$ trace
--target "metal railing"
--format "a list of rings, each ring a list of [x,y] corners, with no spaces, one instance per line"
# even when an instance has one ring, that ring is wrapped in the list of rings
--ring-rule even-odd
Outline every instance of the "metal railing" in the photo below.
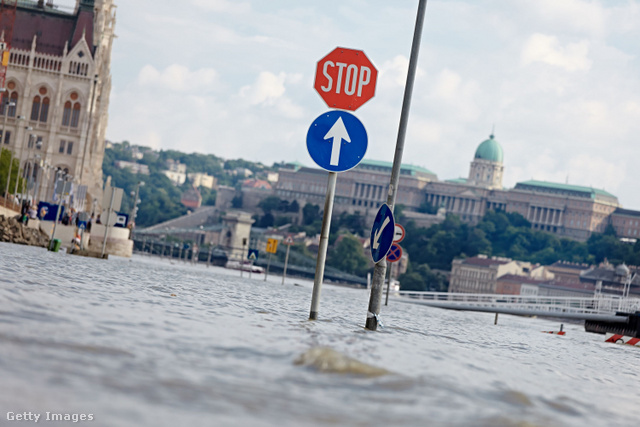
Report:
[[[491,294],[454,293],[407,291],[400,291],[395,294],[397,300],[438,307],[451,309],[496,312],[529,315],[544,315],[564,317],[593,318],[600,316],[616,316],[617,312],[628,313],[633,313],[640,310],[640,298],[623,298],[619,296],[601,295],[587,298]]]

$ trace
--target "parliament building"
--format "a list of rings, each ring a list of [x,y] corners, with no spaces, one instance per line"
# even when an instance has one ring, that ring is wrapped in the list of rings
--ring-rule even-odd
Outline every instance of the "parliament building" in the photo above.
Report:
[[[73,11],[64,11],[52,2],[20,0],[14,9],[3,9],[2,32],[10,52],[5,81],[5,90],[0,111],[0,120],[3,124],[2,148],[11,149],[13,156],[19,158],[21,168],[31,184],[29,192],[36,200],[52,200],[55,176],[64,173],[65,178],[74,183],[74,206],[83,209],[96,198],[101,203],[102,191],[102,167],[111,83],[110,64],[115,22],[115,6],[112,0],[78,0]]]

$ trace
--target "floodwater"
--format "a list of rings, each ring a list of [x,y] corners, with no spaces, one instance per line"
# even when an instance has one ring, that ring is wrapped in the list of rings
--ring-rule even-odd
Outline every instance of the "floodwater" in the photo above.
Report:
[[[364,330],[369,291],[326,285],[322,288],[318,321],[308,321],[312,283],[291,278],[282,286],[280,277],[240,276],[241,272],[140,257],[104,261],[48,252],[42,249],[0,243],[0,426],[27,425],[39,414],[44,425],[137,426],[636,426],[640,399],[640,348],[604,343],[604,336],[585,333],[582,325],[565,323],[566,337],[540,332],[559,329],[559,321],[501,315],[496,326],[493,314],[449,311],[391,301],[380,313],[384,328],[374,332]],[[66,416],[68,421],[45,421],[47,416]],[[31,421],[14,421],[17,413]]]

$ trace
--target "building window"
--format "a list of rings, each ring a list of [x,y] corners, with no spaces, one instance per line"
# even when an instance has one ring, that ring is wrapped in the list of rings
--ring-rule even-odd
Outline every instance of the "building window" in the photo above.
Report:
[[[68,141],[67,146],[67,154],[70,155],[72,154],[73,148],[73,143],[72,141]]]
[[[72,104],[70,101],[66,101],[64,105],[63,115],[62,120],[62,126],[69,126],[71,118],[72,110]]]
[[[65,152],[66,142],[65,140],[61,140],[60,143],[59,149],[59,153],[63,153]]]
[[[37,121],[39,117],[40,110],[41,104],[41,99],[38,95],[34,97],[32,106],[31,119],[33,121]]]
[[[12,92],[10,96],[11,102],[15,105],[11,106],[11,104],[8,109],[8,113],[9,117],[15,117],[16,115],[17,108],[18,104],[18,93],[16,92]]]
[[[6,131],[6,135],[4,135],[4,144],[9,144],[10,142],[11,135],[11,131]],[[4,133],[3,131],[0,131],[0,142],[2,139],[2,137]]]
[[[71,117],[71,121],[70,126],[75,128],[78,127],[80,114],[81,104],[76,102],[73,106],[73,109]]]
[[[42,102],[40,113],[39,121],[43,123],[47,123],[49,107],[50,102],[48,97],[45,97]]]

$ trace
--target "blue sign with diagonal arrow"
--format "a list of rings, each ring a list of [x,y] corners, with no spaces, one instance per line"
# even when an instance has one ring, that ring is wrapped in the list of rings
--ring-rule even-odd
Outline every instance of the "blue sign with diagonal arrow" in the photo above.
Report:
[[[342,172],[354,168],[363,159],[367,149],[368,141],[366,130],[360,120],[352,114],[345,111],[334,110],[322,114],[313,121],[307,133],[307,148],[311,157],[318,166],[331,172]]]
[[[370,242],[371,253],[374,262],[376,263],[383,259],[387,254],[393,243],[395,223],[393,213],[387,204],[383,204],[380,208],[375,218],[371,233]]]

